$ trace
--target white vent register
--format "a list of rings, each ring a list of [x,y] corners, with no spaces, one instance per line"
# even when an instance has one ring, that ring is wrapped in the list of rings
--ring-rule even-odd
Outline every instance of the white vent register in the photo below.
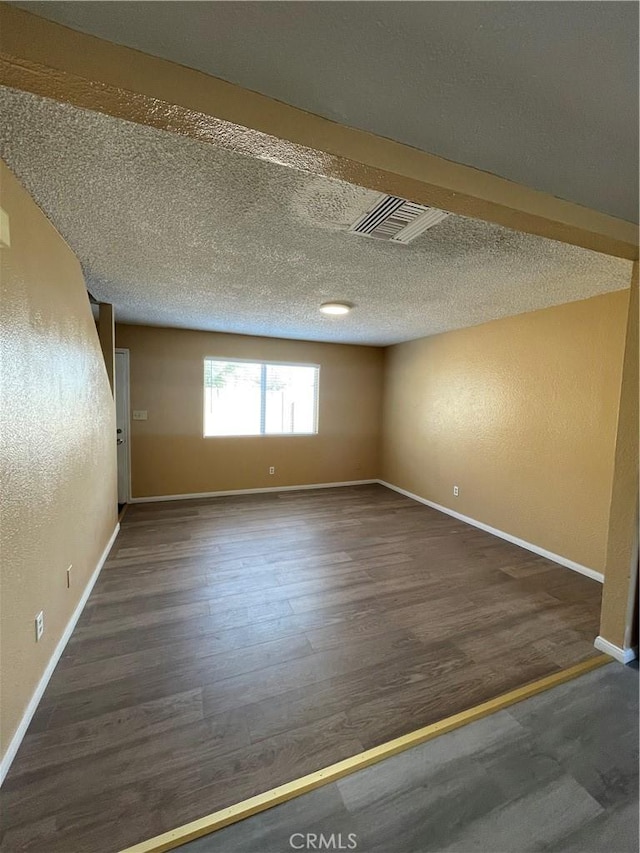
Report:
[[[449,213],[438,209],[423,206],[398,197],[384,195],[378,200],[375,205],[371,208],[350,227],[349,231],[360,235],[406,245],[418,236],[447,217]]]

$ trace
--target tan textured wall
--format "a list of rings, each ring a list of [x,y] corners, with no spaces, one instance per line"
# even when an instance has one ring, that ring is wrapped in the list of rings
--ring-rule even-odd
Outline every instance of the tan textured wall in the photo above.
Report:
[[[131,409],[148,410],[148,421],[132,421],[132,492],[134,497],[196,493],[225,490],[369,479],[378,477],[383,351],[377,348],[328,344],[117,324],[116,345],[131,350]],[[203,437],[203,359],[207,356],[320,363],[319,432],[316,436]],[[274,476],[267,473],[270,466],[277,468]]]
[[[637,261],[634,265],[630,303],[626,331],[626,342],[615,455],[615,475],[612,494],[601,624],[601,636],[619,647],[629,647],[633,641],[633,600],[638,568],[638,531],[639,393],[639,272]]]
[[[0,444],[2,485],[0,490],[1,632],[0,734],[3,755],[116,524],[115,422],[112,397],[79,262],[5,165],[0,161],[1,204],[10,216],[11,249],[0,249],[1,302],[0,319]],[[46,629],[41,642],[35,643],[35,615],[43,609]],[[66,588],[66,569],[72,563],[72,588]]]
[[[604,571],[612,482],[615,440],[629,291],[618,292],[509,318],[392,347],[386,351],[382,479],[598,571]],[[453,498],[453,484],[459,485],[459,497]]]

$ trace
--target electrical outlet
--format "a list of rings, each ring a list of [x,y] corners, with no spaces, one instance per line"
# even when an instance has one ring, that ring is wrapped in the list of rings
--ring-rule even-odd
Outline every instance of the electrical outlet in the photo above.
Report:
[[[71,588],[71,576],[72,564],[67,568],[66,575],[67,588]]]
[[[138,421],[146,421],[148,418],[148,410],[134,410],[132,415],[132,419]]]
[[[272,465],[269,469],[269,474],[271,475],[275,474],[275,467],[273,466]]]
[[[44,631],[44,615],[43,611],[40,611],[35,618],[36,642],[37,642],[42,638]]]
[[[454,485],[453,490],[453,495],[457,497],[458,495],[459,497],[459,487],[456,485]]]

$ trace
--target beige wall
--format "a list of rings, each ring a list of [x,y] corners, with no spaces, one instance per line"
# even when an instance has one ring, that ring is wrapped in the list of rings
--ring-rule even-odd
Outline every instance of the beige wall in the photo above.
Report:
[[[621,397],[617,425],[617,435],[615,457],[615,476],[610,510],[606,568],[602,607],[601,636],[621,648],[627,648],[637,642],[637,624],[633,626],[634,602],[638,572],[638,490],[639,436],[639,269],[636,261],[633,272],[630,305],[628,314]]]
[[[152,496],[344,481],[378,477],[383,350],[376,348],[294,341],[152,327],[116,325],[116,346],[130,349],[131,409],[148,410],[148,421],[132,421],[132,491],[134,497]],[[313,436],[203,437],[203,361],[206,356],[314,363],[320,364],[319,433]],[[268,473],[270,465],[276,468],[275,476]]]
[[[0,160],[1,205],[10,217],[11,247],[0,249],[2,300],[0,315],[0,384],[3,404],[0,408],[1,487],[0,492],[1,632],[0,736],[3,755],[116,524],[115,431],[113,402],[79,263],[65,243]],[[39,610],[44,610],[45,630],[42,640],[36,644],[34,619]],[[66,588],[66,570],[72,564],[72,587]]]
[[[612,482],[615,441],[629,291],[618,292],[509,318],[392,347],[386,351],[382,465],[382,479],[598,571],[604,571]],[[459,485],[459,497],[453,498],[453,484]]]

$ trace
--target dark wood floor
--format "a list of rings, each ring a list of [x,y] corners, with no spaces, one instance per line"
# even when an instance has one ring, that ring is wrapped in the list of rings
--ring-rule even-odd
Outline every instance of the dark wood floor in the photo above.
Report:
[[[326,786],[178,848],[179,853],[284,853],[293,849],[288,840],[296,833],[342,837],[345,849],[350,835],[357,841],[356,853],[459,853],[505,851],[512,853],[638,853],[638,671],[611,664]]]
[[[2,790],[2,851],[45,851],[49,853],[110,853],[307,773],[594,655],[593,640],[598,632],[601,586],[593,581],[376,485],[359,487],[132,506],[126,514],[118,540],[43,699]]]

